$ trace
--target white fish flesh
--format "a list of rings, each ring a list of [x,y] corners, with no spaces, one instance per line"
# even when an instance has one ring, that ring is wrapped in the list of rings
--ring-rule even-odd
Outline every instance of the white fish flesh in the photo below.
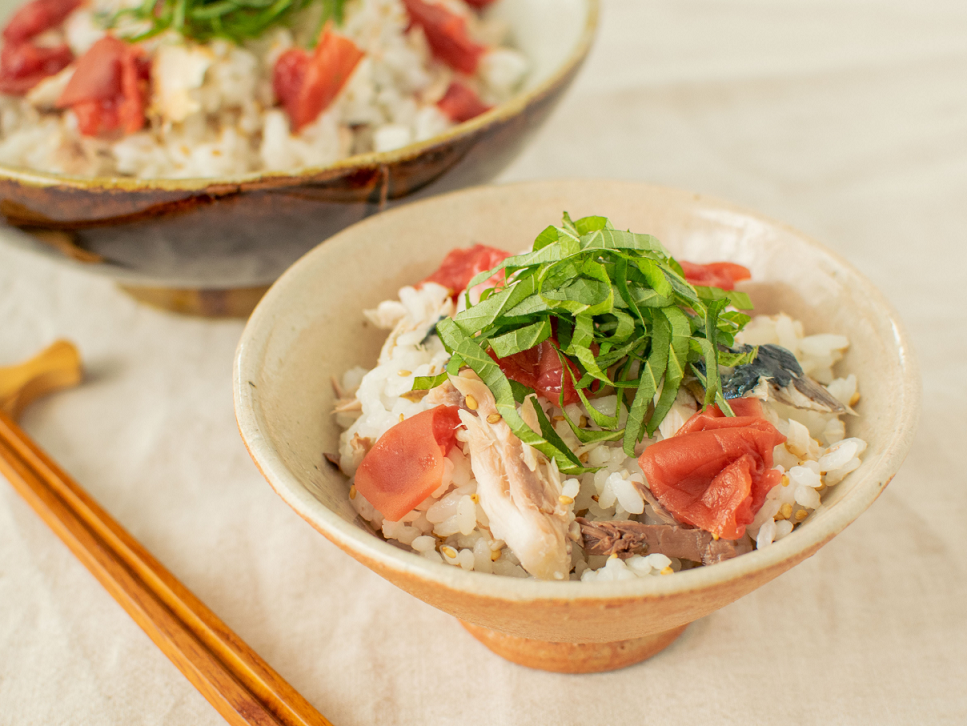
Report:
[[[489,519],[490,529],[494,538],[506,542],[527,572],[538,578],[550,580],[567,580],[570,567],[570,542],[567,536],[569,522],[566,508],[561,501],[562,483],[556,464],[538,452],[532,451],[515,435],[497,411],[493,394],[474,373],[466,372],[449,379],[467,400],[468,408],[460,411],[461,420],[467,429],[472,469],[478,485],[477,492],[480,504]]]

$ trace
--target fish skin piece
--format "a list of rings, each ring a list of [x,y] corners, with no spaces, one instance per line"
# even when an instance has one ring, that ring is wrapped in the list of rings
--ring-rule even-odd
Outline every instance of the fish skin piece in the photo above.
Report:
[[[585,552],[589,555],[617,555],[624,558],[641,553],[660,553],[670,557],[700,562],[706,565],[714,564],[752,550],[748,537],[733,541],[723,539],[715,540],[711,534],[702,530],[667,524],[651,525],[633,521],[589,521],[580,517],[575,520],[580,526]]]
[[[540,579],[553,580],[567,580],[570,568],[570,541],[567,536],[569,522],[566,508],[560,501],[562,482],[555,463],[537,452],[539,464],[533,472],[528,466],[524,443],[512,432],[502,418],[493,423],[487,420],[497,413],[495,398],[485,384],[473,372],[465,371],[458,376],[451,376],[450,381],[464,397],[471,396],[476,400],[476,411],[461,409],[460,418],[467,429],[472,471],[476,480],[479,503],[488,517],[492,536],[507,543],[528,573]]]
[[[796,408],[828,413],[853,413],[850,409],[833,397],[826,388],[805,374],[794,355],[788,350],[778,345],[764,344],[759,346],[757,357],[752,363],[738,366],[723,381],[723,394],[726,399],[732,399],[751,396],[767,400],[772,399]],[[733,352],[741,352],[751,350],[749,345]]]

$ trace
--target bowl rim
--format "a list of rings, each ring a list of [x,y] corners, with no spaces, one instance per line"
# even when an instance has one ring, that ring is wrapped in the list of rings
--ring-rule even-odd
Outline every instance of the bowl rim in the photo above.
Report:
[[[662,598],[705,589],[769,571],[782,572],[782,563],[808,556],[845,528],[873,503],[895,474],[911,446],[920,415],[921,381],[918,364],[908,335],[895,309],[881,292],[848,261],[819,242],[788,225],[717,198],[673,188],[635,182],[600,179],[559,179],[473,187],[421,200],[366,219],[347,228],[306,254],[283,274],[262,299],[246,325],[237,348],[233,370],[233,384],[236,418],[240,434],[254,462],[277,494],[305,520],[343,550],[368,563],[376,563],[384,570],[476,596],[511,602],[580,602],[598,603]],[[432,562],[417,554],[404,551],[331,511],[297,480],[259,427],[258,390],[247,383],[255,377],[273,327],[284,318],[279,308],[290,280],[301,274],[309,259],[327,254],[325,250],[352,243],[349,239],[373,224],[383,224],[401,214],[413,214],[423,206],[443,204],[457,197],[500,192],[519,198],[528,188],[586,184],[632,186],[642,194],[659,192],[702,203],[785,230],[853,276],[851,281],[889,320],[902,371],[901,387],[892,393],[900,399],[896,422],[881,454],[863,478],[835,507],[827,510],[823,521],[798,530],[763,550],[757,550],[710,567],[699,567],[667,577],[586,583],[579,581],[546,581],[486,575]]]
[[[118,176],[75,176],[0,164],[0,181],[10,181],[27,187],[42,188],[57,186],[96,191],[205,191],[213,187],[273,188],[320,178],[338,178],[346,172],[363,168],[386,167],[415,159],[436,147],[468,138],[487,127],[511,119],[556,87],[583,62],[590,50],[599,22],[601,0],[582,0],[588,7],[584,25],[573,49],[560,65],[541,82],[474,118],[456,125],[433,137],[389,151],[353,155],[327,165],[300,167],[293,171],[257,171],[223,176],[174,178],[145,178]]]

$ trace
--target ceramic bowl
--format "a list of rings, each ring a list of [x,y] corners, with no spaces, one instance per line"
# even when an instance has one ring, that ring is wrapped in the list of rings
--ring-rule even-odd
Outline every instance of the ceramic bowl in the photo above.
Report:
[[[906,333],[891,306],[872,284],[840,257],[795,230],[729,204],[681,191],[632,183],[597,181],[557,181],[472,189],[413,204],[354,225],[303,257],[274,284],[244,330],[237,354],[234,377],[235,407],[241,434],[255,462],[278,494],[314,528],[363,564],[420,599],[459,618],[474,635],[499,654],[525,665],[557,671],[582,672],[611,669],[642,660],[666,646],[690,623],[754,590],[813,554],[869,507],[895,474],[910,446],[920,406],[920,379]],[[323,452],[336,451],[339,430],[329,413],[334,400],[329,378],[357,365],[372,367],[386,333],[365,325],[362,312],[430,273],[449,249],[479,242],[517,252],[529,246],[541,228],[558,221],[564,209],[575,218],[590,214],[608,215],[617,227],[655,234],[673,254],[695,261],[732,260],[751,268],[754,282],[744,284],[760,313],[785,311],[802,320],[808,330],[844,334],[852,342],[840,370],[856,373],[863,396],[847,432],[869,442],[861,467],[826,495],[821,506],[795,531],[770,547],[718,564],[661,577],[611,582],[549,582],[468,572],[403,551],[367,531],[348,501],[346,478],[323,460]]]
[[[506,166],[547,116],[575,76],[590,47],[596,30],[599,0],[505,0],[488,9],[508,22],[514,44],[530,58],[533,67],[521,92],[507,102],[434,138],[389,152],[357,155],[325,167],[308,167],[288,172],[254,173],[231,177],[182,179],[84,178],[0,166],[0,215],[17,227],[67,233],[55,239],[61,249],[73,242],[104,257],[108,264],[87,264],[84,269],[105,274],[130,285],[217,289],[267,284],[321,239],[400,199],[424,189],[436,193],[488,181]],[[0,239],[58,256],[53,248],[7,234]],[[0,0],[0,16],[8,14],[24,0]]]

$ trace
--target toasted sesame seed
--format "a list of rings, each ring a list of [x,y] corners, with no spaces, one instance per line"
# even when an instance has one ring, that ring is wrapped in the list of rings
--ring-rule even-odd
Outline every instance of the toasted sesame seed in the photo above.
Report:
[[[554,422],[560,422],[565,420],[565,417],[562,415],[554,415],[551,420]]]
[[[712,536],[714,541],[718,541],[720,538],[719,534],[713,533],[712,532]]]
[[[589,456],[589,452],[585,452],[579,456],[579,460],[582,464],[587,463]]]
[[[357,492],[355,485],[351,485],[349,492],[349,499],[354,500],[356,496]]]
[[[400,413],[399,417],[399,421],[402,422],[405,420],[405,415],[402,413]]]
[[[659,572],[663,575],[667,575],[675,573],[674,572],[673,568],[669,565],[668,565]]]
[[[497,549],[499,550],[496,550],[492,551],[490,557],[493,562],[495,562],[499,559],[500,559],[501,554],[501,550]]]
[[[783,488],[784,487],[789,486],[790,482],[790,480],[788,476],[784,474],[783,475],[781,480]]]
[[[592,495],[591,499],[596,502],[600,501],[599,500],[599,496],[597,495]]]
[[[559,500],[562,504],[567,505],[571,504],[574,502],[574,498],[564,495],[559,496]]]
[[[456,550],[449,546],[444,546],[440,548],[441,553],[445,555],[448,559],[454,559],[458,556]]]
[[[471,501],[475,503],[479,503],[479,495],[475,493],[471,495],[470,494]]]
[[[797,522],[801,522],[808,516],[808,512],[804,509],[800,509],[800,510],[796,512],[795,519]]]
[[[859,402],[860,398],[860,395],[858,391],[853,394],[854,395],[850,398],[849,405],[851,406],[855,405]]]
[[[582,415],[580,418],[579,424],[579,428],[586,428],[588,425],[588,418]]]
[[[405,377],[411,375],[413,371],[407,370],[401,370],[397,372],[400,377]]]
[[[467,395],[465,400],[467,408],[470,410],[478,410],[478,403],[476,399],[471,395]]]
[[[787,503],[782,505],[780,511],[782,514],[784,519],[790,518],[792,514],[792,504]]]
[[[488,423],[493,424],[500,422],[502,418],[499,413],[495,413],[488,415],[486,419]]]

